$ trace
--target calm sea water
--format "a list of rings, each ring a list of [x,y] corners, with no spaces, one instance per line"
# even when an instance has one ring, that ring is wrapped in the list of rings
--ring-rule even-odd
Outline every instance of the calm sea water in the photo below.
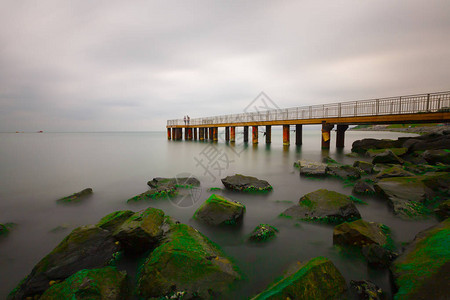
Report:
[[[351,187],[344,187],[342,181],[335,179],[314,180],[300,177],[293,164],[297,159],[320,160],[327,155],[342,163],[353,163],[354,159],[344,155],[350,152],[352,141],[364,138],[395,138],[409,135],[389,132],[347,132],[345,148],[339,151],[334,147],[335,135],[333,131],[331,150],[325,151],[320,150],[320,129],[303,131],[303,146],[295,147],[295,134],[291,135],[291,146],[283,148],[281,132],[273,129],[272,144],[267,146],[261,133],[259,145],[242,144],[242,135],[237,133],[238,140],[235,145],[228,145],[222,140],[217,143],[194,141],[167,141],[165,132],[118,133],[0,133],[0,223],[13,222],[19,225],[6,237],[0,239],[0,299],[4,298],[44,255],[52,250],[70,231],[78,226],[97,223],[100,218],[113,211],[127,209],[138,210],[151,206],[162,209],[169,215],[195,227],[219,245],[237,264],[246,276],[246,281],[229,297],[245,299],[261,291],[293,263],[321,255],[332,260],[347,280],[371,279],[390,294],[389,272],[369,269],[364,261],[338,251],[332,244],[333,227],[298,222],[276,217],[306,193],[323,188],[351,194]],[[214,192],[245,204],[247,209],[242,225],[234,228],[210,228],[191,219],[194,212],[212,193],[208,188],[215,187],[223,188],[220,178],[236,173],[251,175],[269,181],[274,187],[273,192],[265,195],[249,195],[229,192],[223,190]],[[174,201],[166,199],[127,205],[126,200],[147,190],[147,181],[155,177],[173,177],[181,174],[192,175],[201,180],[201,187],[185,197]],[[436,220],[413,222],[402,221],[391,213],[383,200],[369,197],[362,197],[369,205],[357,205],[365,220],[381,222],[392,228],[394,241],[399,245],[413,239],[416,233],[436,223]],[[277,227],[280,231],[276,239],[262,246],[255,246],[246,242],[246,237],[259,223],[268,223]],[[58,205],[55,200],[88,187],[93,188],[94,194],[79,205]],[[136,269],[135,264],[126,262],[122,265],[133,277]],[[51,232],[56,226],[67,226],[66,230]]]

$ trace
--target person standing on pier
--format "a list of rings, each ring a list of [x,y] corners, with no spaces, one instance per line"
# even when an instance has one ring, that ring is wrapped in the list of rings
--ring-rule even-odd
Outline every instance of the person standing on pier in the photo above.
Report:
[[[186,114],[184,117],[184,122],[186,126],[186,120],[187,122]]]
[[[189,126],[190,122],[190,118],[187,114],[187,123]]]

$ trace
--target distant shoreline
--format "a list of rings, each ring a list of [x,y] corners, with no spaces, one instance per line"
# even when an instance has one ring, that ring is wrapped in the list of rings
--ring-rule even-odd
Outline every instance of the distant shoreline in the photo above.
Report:
[[[380,125],[359,125],[353,128],[348,129],[354,131],[386,131],[395,132],[423,134],[436,133],[441,133],[444,131],[450,131],[450,125],[440,123],[442,124],[402,124]]]

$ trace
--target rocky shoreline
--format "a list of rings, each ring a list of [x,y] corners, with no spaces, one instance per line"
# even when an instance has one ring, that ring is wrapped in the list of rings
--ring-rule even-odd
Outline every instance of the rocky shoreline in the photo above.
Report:
[[[362,125],[351,128],[348,130],[357,131],[382,131],[401,132],[421,134],[439,133],[443,133],[445,131],[450,131],[450,124],[435,124],[431,125],[409,124],[411,125],[405,124],[396,124],[394,125]]]
[[[296,203],[277,217],[334,228],[330,239],[334,246],[363,257],[369,267],[389,270],[393,277],[396,299],[424,298],[443,299],[449,295],[450,235],[449,207],[450,191],[450,131],[443,131],[420,136],[393,140],[362,139],[353,143],[352,152],[357,159],[353,165],[342,164],[328,157],[321,162],[299,160],[295,164],[301,176],[313,178],[338,177],[344,184],[353,186],[353,194],[370,194],[385,202],[395,216],[412,221],[436,217],[440,223],[417,234],[414,240],[401,249],[397,248],[389,227],[374,220],[363,220],[358,208],[367,203],[352,195],[342,194],[331,190],[321,189],[302,195]],[[226,297],[246,276],[220,247],[192,226],[181,223],[159,209],[149,207],[141,211],[123,210],[106,215],[94,225],[86,225],[75,229],[68,235],[47,255],[38,262],[27,277],[22,280],[10,294],[8,299],[98,299],[129,299],[136,297],[147,299],[210,299]],[[363,299],[385,299],[383,291],[369,280],[352,281],[348,284],[338,269],[328,257],[316,256],[307,261],[294,263],[283,275],[252,299],[349,299],[349,286]],[[243,204],[213,193],[195,212],[192,219],[212,228],[223,226],[233,230],[245,219],[246,208]],[[196,178],[155,178],[148,182],[149,190],[128,200],[129,205],[137,201],[166,201],[202,184]],[[275,188],[266,181],[254,177],[237,174],[222,179],[224,188],[236,193],[265,195]],[[247,234],[246,241],[265,246],[282,230],[266,223],[260,225]],[[135,261],[138,266],[136,280],[130,280],[127,272],[118,266],[123,258]],[[92,192],[92,188],[63,198],[65,202],[76,202]],[[0,224],[3,238],[7,238],[7,227]]]

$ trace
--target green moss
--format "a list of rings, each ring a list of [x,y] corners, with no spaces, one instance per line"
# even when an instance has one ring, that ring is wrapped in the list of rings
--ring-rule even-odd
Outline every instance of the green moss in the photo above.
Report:
[[[368,149],[366,153],[371,156],[372,156],[383,153],[384,152],[387,150],[391,150],[395,155],[399,156],[404,155],[407,151],[409,149],[405,148],[387,148],[385,149]]]
[[[301,218],[300,220],[308,222],[312,222],[326,224],[339,224],[347,221],[348,222],[354,221],[360,219],[356,217],[352,218],[347,218],[345,219],[341,217],[331,216],[324,216],[322,217],[313,217]]]
[[[132,215],[134,214],[132,211],[128,210],[124,211],[117,211],[109,214],[102,218],[96,226],[108,230],[113,230],[119,225],[122,223]]]
[[[125,285],[126,274],[117,271],[114,267],[106,267],[101,269],[83,270],[79,271],[66,279],[64,282],[54,284],[44,293],[40,299],[44,300],[59,299],[99,299],[108,296],[106,295],[127,296],[122,294],[126,292]]]
[[[127,200],[127,203],[140,201],[144,200],[157,199],[171,197],[178,195],[178,191],[177,191],[176,187],[172,187],[165,189],[166,188],[156,189],[152,189],[148,191],[133,197]]]
[[[350,197],[349,195],[350,200],[354,202],[355,203],[367,205],[367,202],[364,201],[356,197],[351,195]]]
[[[223,189],[216,187],[212,187],[208,190],[211,191],[218,191]]]
[[[308,198],[302,199],[304,198],[300,199],[299,204],[300,206],[307,207],[307,208],[312,210],[313,209],[317,206],[317,202],[310,201],[312,200]]]
[[[283,213],[280,213],[278,217],[289,219],[293,219],[293,216],[287,215]]]
[[[229,200],[222,196],[213,194],[195,211],[193,218],[195,219],[199,219],[199,214],[206,212],[204,211],[215,214],[216,213],[220,214],[222,213],[228,215],[235,212],[239,212],[245,213],[246,207],[241,203]],[[233,218],[225,221],[224,223],[228,225],[235,225],[237,220]]]
[[[273,226],[272,226],[268,224],[259,224],[253,231],[250,235],[250,240],[257,241],[257,242],[262,241],[267,241],[274,238],[276,234],[279,230]]]
[[[310,202],[315,203],[323,202],[325,206],[336,208],[348,204],[349,201],[348,196],[334,191],[330,191],[325,189],[319,189],[319,190],[309,193],[300,198],[299,204],[305,203],[304,207],[310,207],[307,205],[311,205],[311,208],[315,208],[314,204],[310,204]]]
[[[243,189],[244,192],[255,193],[266,193],[272,190],[273,188],[273,187],[269,185],[269,186],[263,188],[259,188],[252,186],[248,187]]]
[[[396,283],[399,289],[394,299],[408,299],[410,294],[412,294],[420,285],[423,280],[429,277],[441,267],[450,260],[450,232],[449,228],[450,220],[448,219],[442,223],[445,223],[445,227],[435,229],[428,233],[427,236],[418,242],[415,248],[412,252],[408,253],[405,259],[399,262],[394,262],[394,269],[401,275],[397,278]]]

